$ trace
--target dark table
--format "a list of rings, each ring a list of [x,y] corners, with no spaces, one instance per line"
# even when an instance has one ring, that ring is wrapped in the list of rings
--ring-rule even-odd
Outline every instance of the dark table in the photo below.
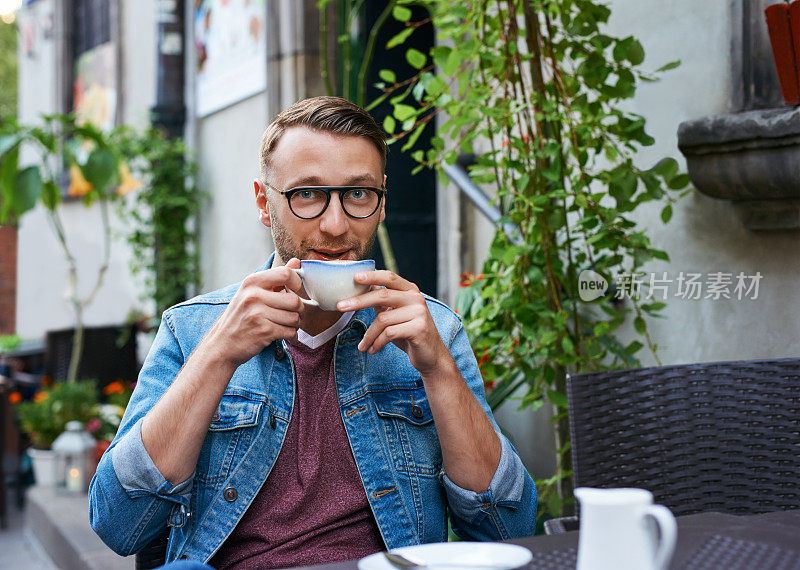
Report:
[[[670,566],[671,570],[718,568],[722,570],[728,570],[738,566],[758,570],[762,568],[800,568],[800,509],[757,515],[739,516],[712,512],[678,517],[678,536],[676,549]],[[532,570],[547,568],[574,568],[574,561],[578,543],[578,531],[555,535],[530,537],[506,541],[529,548],[534,556],[533,560],[525,569]],[[782,556],[781,560],[789,561],[789,565],[755,566],[748,565],[747,557],[757,556],[767,551]],[[356,570],[358,561],[348,561],[312,567],[316,570]]]

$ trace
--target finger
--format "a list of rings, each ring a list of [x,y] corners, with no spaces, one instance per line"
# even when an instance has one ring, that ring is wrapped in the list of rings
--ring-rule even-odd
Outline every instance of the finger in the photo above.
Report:
[[[418,290],[416,285],[404,279],[391,271],[383,270],[360,272],[355,274],[354,279],[357,283],[383,286],[391,289],[407,291],[410,290]]]
[[[260,271],[254,273],[247,276],[242,283],[242,287],[255,287],[270,291],[279,290],[287,288],[296,292],[302,284],[298,275],[290,269],[284,266]]]
[[[417,314],[409,307],[401,307],[401,308],[390,310],[380,313],[367,330],[358,345],[358,349],[362,351],[368,350],[382,333],[386,327],[402,323],[413,319]]]
[[[303,311],[303,304],[298,295],[292,292],[283,290],[278,292],[268,291],[261,292],[253,298],[267,307],[300,313]]]
[[[383,329],[381,333],[367,350],[368,354],[374,354],[384,348],[388,343],[403,339],[409,339],[414,337],[418,330],[417,325],[416,325],[413,320],[389,326]]]
[[[274,330],[274,338],[277,339],[292,340],[296,340],[297,336],[297,328],[284,326],[276,326]]]
[[[270,322],[279,325],[289,327],[296,329],[299,325],[300,317],[299,313],[294,311],[276,309],[268,306],[264,313],[265,318]]]
[[[379,288],[354,297],[349,298],[341,301],[337,304],[337,309],[342,312],[370,307],[381,306],[385,306],[400,307],[414,302],[414,298],[409,298],[409,291],[400,291],[388,288]]]

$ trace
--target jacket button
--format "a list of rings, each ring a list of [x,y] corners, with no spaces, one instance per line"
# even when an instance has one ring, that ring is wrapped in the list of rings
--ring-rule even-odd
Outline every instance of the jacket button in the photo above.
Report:
[[[211,418],[212,422],[216,422],[220,420],[221,418],[219,411],[215,411]]]
[[[351,325],[351,329],[353,330],[357,337],[362,338],[366,330],[365,326],[362,322],[354,320]]]
[[[275,429],[276,427],[276,420],[275,416],[271,411],[270,413],[269,420],[271,429]]]
[[[416,405],[412,405],[412,413],[415,418],[420,419],[424,416],[424,413],[420,406]]]
[[[276,343],[274,351],[274,355],[276,360],[279,361],[283,360],[285,358],[286,354],[285,350],[280,342],[276,341]]]
[[[235,502],[238,497],[238,493],[235,487],[229,487],[224,490],[223,495],[226,501],[231,502]]]

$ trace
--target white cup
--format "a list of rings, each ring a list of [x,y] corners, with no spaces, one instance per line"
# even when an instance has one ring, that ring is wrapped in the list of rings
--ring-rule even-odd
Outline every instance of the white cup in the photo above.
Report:
[[[301,269],[293,269],[302,279],[304,287],[310,298],[306,299],[301,298],[302,302],[311,306],[315,306],[327,311],[336,310],[336,305],[340,301],[369,291],[369,285],[355,284],[354,277],[356,273],[375,270],[375,260],[363,260],[359,261],[339,260],[326,261],[318,260],[301,260]]]
[[[670,510],[661,505],[654,505],[652,492],[642,489],[630,488],[608,489],[578,488],[573,492],[580,505],[580,525],[577,570],[666,570],[674,551],[677,535],[676,521]]]

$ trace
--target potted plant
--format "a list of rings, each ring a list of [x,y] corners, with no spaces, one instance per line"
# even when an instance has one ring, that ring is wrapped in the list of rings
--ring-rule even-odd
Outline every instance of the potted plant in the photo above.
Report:
[[[800,57],[800,0],[796,0],[792,2],[787,1],[768,6],[765,11],[767,26],[779,81],[784,101],[788,104],[793,105],[800,104],[800,75],[799,71]]]
[[[51,448],[53,442],[64,430],[68,421],[79,421],[85,424],[96,415],[98,396],[94,381],[81,382],[67,382],[44,386],[36,392],[31,400],[18,402],[15,406],[22,430],[26,433],[31,443],[31,447],[28,452],[31,458],[37,484],[44,486],[57,486],[63,478],[63,468]],[[12,401],[20,399],[14,397]]]
[[[105,386],[102,391],[106,401],[97,405],[94,416],[86,423],[86,430],[96,439],[95,458],[98,463],[116,433],[135,386],[135,382],[131,383],[116,381]]]

